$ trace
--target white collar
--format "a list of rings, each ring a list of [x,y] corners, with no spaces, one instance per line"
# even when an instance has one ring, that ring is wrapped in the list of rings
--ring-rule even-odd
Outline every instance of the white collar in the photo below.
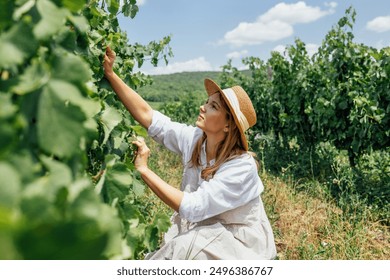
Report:
[[[207,166],[207,162],[206,149],[206,144],[207,138],[203,143],[201,147],[201,150],[200,161],[203,168]],[[210,160],[209,164],[210,166],[214,164],[215,163],[215,159],[211,159],[213,160]]]

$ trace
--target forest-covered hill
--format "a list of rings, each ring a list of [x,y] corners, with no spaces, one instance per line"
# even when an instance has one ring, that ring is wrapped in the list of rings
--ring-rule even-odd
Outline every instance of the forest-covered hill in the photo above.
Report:
[[[179,101],[182,96],[193,93],[197,93],[201,94],[205,93],[204,84],[204,79],[207,78],[213,79],[214,81],[219,82],[219,76],[222,72],[214,72],[209,71],[205,72],[188,72],[178,73],[163,75],[158,75],[152,76],[153,80],[153,84],[141,88],[137,91],[147,100],[153,102],[164,102]]]

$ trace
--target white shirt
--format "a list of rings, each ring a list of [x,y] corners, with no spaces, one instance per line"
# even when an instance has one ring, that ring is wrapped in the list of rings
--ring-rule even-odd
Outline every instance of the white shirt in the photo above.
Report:
[[[191,166],[190,160],[194,146],[203,133],[201,129],[172,121],[166,116],[157,111],[154,111],[151,125],[148,130],[148,134],[159,143],[164,145],[165,147],[181,156],[184,167],[181,189],[184,193],[183,199],[180,205],[179,212],[180,216],[190,222],[198,222],[244,205],[260,195],[264,188],[260,178],[258,175],[256,162],[250,154],[244,154],[221,165],[211,180],[206,181],[201,178],[201,170],[206,167],[206,160],[205,143],[203,143],[201,154],[201,162],[202,166],[197,168]],[[210,164],[215,163],[212,160]]]

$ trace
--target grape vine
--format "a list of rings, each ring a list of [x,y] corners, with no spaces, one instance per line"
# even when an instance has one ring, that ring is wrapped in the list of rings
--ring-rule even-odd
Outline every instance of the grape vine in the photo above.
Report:
[[[142,258],[142,253],[156,249],[160,235],[169,225],[168,217],[143,206],[139,200],[144,191],[142,184],[134,171],[131,137],[146,133],[129,115],[103,78],[102,59],[107,44],[117,52],[118,58],[115,70],[129,85],[136,89],[151,82],[151,78],[134,70],[135,66],[141,67],[146,60],[154,65],[172,55],[169,45],[170,36],[146,45],[128,43],[127,34],[120,30],[117,18],[118,14],[133,18],[139,10],[135,0],[103,0],[5,0],[0,3],[0,175],[0,259],[125,259]]]
[[[374,151],[383,152],[382,158],[388,158],[390,142],[390,63],[390,47],[378,49],[354,42],[353,27],[356,15],[355,10],[351,7],[332,29],[327,34],[318,50],[312,57],[308,55],[305,44],[297,38],[295,44],[287,47],[284,53],[273,52],[270,59],[265,62],[255,57],[248,57],[243,60],[250,70],[243,73],[229,63],[223,67],[222,84],[226,87],[240,83],[249,93],[256,109],[258,122],[252,131],[251,138],[255,151],[263,153],[270,134],[278,146],[274,149],[278,155],[275,166],[279,167],[284,164],[284,168],[294,160],[298,166],[302,166],[301,171],[307,177],[323,172],[320,166],[321,160],[317,161],[318,165],[314,167],[312,158],[316,149],[325,144],[331,144],[339,151],[345,151],[351,167],[354,168],[358,165],[371,166],[372,175],[356,170],[360,191],[370,201],[375,201],[383,208],[388,208],[390,198],[389,177],[389,163],[380,165],[376,155],[369,163],[359,164],[359,160],[367,161],[367,155]],[[339,179],[334,179],[336,191],[348,193],[350,186],[341,187]],[[305,154],[309,154],[311,166],[305,170],[302,163]],[[293,158],[288,158],[287,150],[294,151]],[[372,187],[366,183],[369,177],[373,178]]]

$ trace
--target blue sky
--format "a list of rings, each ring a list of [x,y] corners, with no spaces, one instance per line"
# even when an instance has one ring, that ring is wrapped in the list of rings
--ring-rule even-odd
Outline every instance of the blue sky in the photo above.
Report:
[[[308,0],[302,1],[244,0],[138,0],[139,12],[134,19],[120,17],[120,27],[127,32],[130,43],[138,42],[144,44],[171,34],[171,47],[175,57],[169,58],[169,63],[166,67],[163,62],[156,68],[146,64],[140,69],[149,74],[165,74],[186,71],[216,71],[231,58],[234,66],[241,68],[241,58],[249,56],[254,56],[266,60],[270,57],[271,51],[283,51],[286,45],[294,44],[294,40],[298,38],[305,42],[309,53],[314,53],[325,37],[326,33],[332,28],[345,13],[348,7],[353,6],[357,13],[354,29],[355,41],[377,48],[382,48],[390,45],[390,0],[341,0],[331,1]]]

